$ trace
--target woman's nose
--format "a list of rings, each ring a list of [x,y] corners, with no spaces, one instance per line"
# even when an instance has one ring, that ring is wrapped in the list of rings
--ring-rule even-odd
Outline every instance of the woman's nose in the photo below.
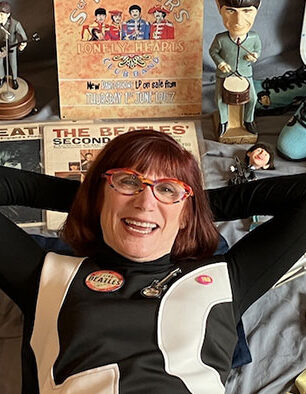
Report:
[[[153,189],[149,186],[145,186],[144,190],[142,191],[134,197],[134,206],[139,209],[144,210],[150,210],[148,211],[154,210],[158,202],[153,193]]]

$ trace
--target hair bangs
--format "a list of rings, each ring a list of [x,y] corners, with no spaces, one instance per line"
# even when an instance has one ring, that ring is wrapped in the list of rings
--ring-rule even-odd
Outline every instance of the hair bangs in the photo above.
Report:
[[[175,147],[165,143],[166,142],[161,141],[160,143],[155,143],[140,152],[135,158],[134,166],[136,170],[144,174],[153,174],[159,177],[176,177],[186,181],[186,177],[182,168],[184,166],[185,158],[184,152],[183,152]]]
[[[120,146],[114,151],[107,153],[107,162],[110,167],[104,169],[107,170],[113,168],[132,168],[145,175],[149,174],[153,174],[159,177],[175,177],[187,183],[188,183],[188,176],[190,168],[190,163],[194,157],[177,142],[167,135],[163,135],[158,132],[145,131],[141,132],[137,132],[132,132],[134,135],[134,139],[126,138],[122,134],[121,139],[125,139]]]

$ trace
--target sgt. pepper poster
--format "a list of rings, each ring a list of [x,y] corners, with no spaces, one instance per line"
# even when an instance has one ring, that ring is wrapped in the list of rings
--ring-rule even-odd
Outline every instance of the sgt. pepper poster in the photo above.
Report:
[[[153,118],[195,116],[201,114],[202,92],[202,48],[203,26],[203,0],[128,0],[54,0],[60,105],[61,119]]]

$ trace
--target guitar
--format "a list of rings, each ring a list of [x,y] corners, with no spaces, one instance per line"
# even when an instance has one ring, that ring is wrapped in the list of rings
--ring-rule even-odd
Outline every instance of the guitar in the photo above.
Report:
[[[36,31],[29,40],[24,40],[16,43],[12,45],[9,45],[9,52],[13,52],[11,50],[16,47],[23,43],[36,42],[40,41],[40,37]],[[0,58],[5,58],[7,54],[6,46],[5,44],[0,46]]]

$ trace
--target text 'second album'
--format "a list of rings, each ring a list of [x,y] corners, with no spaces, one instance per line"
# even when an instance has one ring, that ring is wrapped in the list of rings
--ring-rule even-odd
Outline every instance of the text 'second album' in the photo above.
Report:
[[[149,118],[196,116],[201,114],[202,100],[202,51],[203,29],[203,0],[158,0],[154,2],[147,0],[109,0],[105,2],[98,0],[54,0],[61,119]]]

